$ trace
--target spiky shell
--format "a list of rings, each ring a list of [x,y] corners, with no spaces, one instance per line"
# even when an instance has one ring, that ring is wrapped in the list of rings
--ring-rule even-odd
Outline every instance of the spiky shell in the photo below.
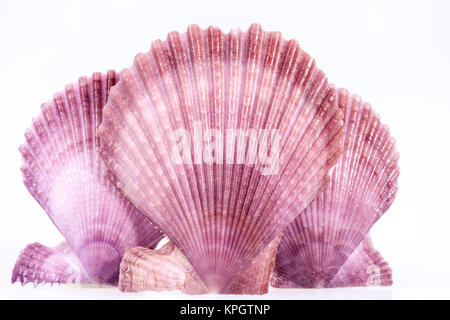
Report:
[[[36,242],[27,246],[20,254],[14,267],[11,280],[13,283],[17,281],[23,284],[30,282],[35,284],[48,283],[52,284],[73,283],[80,283],[89,282],[88,276],[81,267],[79,260],[66,241],[53,248],[48,247]]]
[[[359,97],[350,94],[345,90],[339,90],[339,103],[344,112],[345,133],[343,154],[334,170],[329,183],[313,202],[286,228],[278,249],[274,273],[277,280],[273,282],[275,286],[288,283],[293,287],[331,287],[341,285],[361,285],[361,279],[355,278],[353,283],[342,279],[351,277],[345,265],[355,250],[366,237],[374,223],[383,215],[393,202],[398,188],[397,180],[399,173],[398,160],[399,156],[395,146],[395,142],[386,126],[381,123],[369,104],[362,102]],[[372,246],[365,243],[358,251],[357,260],[370,260]],[[376,264],[383,265],[381,255]],[[353,269],[353,261],[348,264]],[[290,210],[298,210],[294,206]]]
[[[103,283],[116,283],[121,259],[124,253],[130,248],[137,245],[148,247],[154,247],[161,238],[160,232],[127,200],[119,193],[115,187],[105,176],[105,167],[98,154],[100,141],[98,137],[97,130],[102,118],[102,112],[111,88],[117,81],[116,72],[110,71],[106,74],[94,73],[91,78],[81,77],[77,83],[66,86],[65,91],[56,94],[52,100],[43,104],[41,114],[33,120],[33,126],[25,132],[26,143],[20,147],[24,162],[22,169],[25,186],[43,208],[74,250],[91,280]]]
[[[284,40],[279,32],[264,32],[259,25],[252,25],[246,33],[236,30],[226,34],[213,27],[203,30],[192,24],[185,34],[171,32],[166,41],[154,41],[149,53],[137,55],[132,67],[121,72],[120,81],[111,91],[111,95],[104,112],[104,120],[101,125],[102,155],[112,180],[128,199],[170,238],[183,253],[211,291],[223,292],[233,280],[296,216],[297,212],[285,210],[296,197],[302,199],[300,206],[306,207],[325,182],[328,170],[336,162],[341,150],[342,114],[336,102],[334,89],[309,55],[301,50],[297,42]],[[230,130],[256,130],[266,148],[255,141],[255,137],[237,141]],[[216,137],[209,139],[208,135],[214,128]],[[264,156],[255,160],[256,149]],[[185,149],[181,148],[179,139],[183,140]]]

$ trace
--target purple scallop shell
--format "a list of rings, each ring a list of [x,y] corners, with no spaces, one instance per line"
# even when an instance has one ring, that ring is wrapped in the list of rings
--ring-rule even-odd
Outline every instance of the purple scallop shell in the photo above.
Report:
[[[342,113],[337,105],[335,89],[329,84],[323,72],[317,68],[314,60],[300,48],[297,42],[284,40],[279,32],[264,32],[259,25],[252,25],[247,32],[234,30],[226,34],[214,26],[204,30],[192,24],[184,34],[171,32],[166,41],[154,41],[148,53],[137,55],[132,67],[121,72],[121,80],[111,91],[100,130],[103,157],[112,180],[128,199],[170,238],[186,257],[210,291],[225,292],[235,277],[298,215],[299,211],[288,210],[294,199],[303,199],[297,205],[303,210],[326,182],[328,171],[336,162],[341,152],[341,140],[343,132]],[[265,163],[251,163],[258,145],[249,139],[243,142],[236,143],[229,130],[272,130],[279,139],[279,149],[275,142],[268,147],[268,156],[276,156]],[[180,145],[173,135],[180,130],[186,134],[187,148],[181,163],[174,160],[173,153]],[[197,138],[214,129],[219,133],[212,142]],[[214,159],[205,158],[204,148],[214,148]],[[278,169],[266,172],[267,164]]]
[[[276,287],[328,287],[345,286],[388,285],[392,283],[391,270],[378,252],[374,250],[368,236],[369,230],[391,205],[398,189],[397,181],[399,173],[398,161],[399,155],[395,147],[395,142],[386,126],[381,123],[369,104],[362,102],[360,98],[349,94],[344,90],[339,91],[339,105],[344,111],[345,134],[344,139],[344,152],[333,172],[329,183],[313,202],[286,228],[278,249],[272,284]]]
[[[158,243],[162,236],[155,226],[128,201],[118,191],[105,175],[106,169],[98,153],[100,145],[97,129],[102,120],[102,112],[111,88],[117,82],[117,75],[113,70],[106,74],[94,73],[91,78],[81,77],[77,83],[66,86],[65,91],[54,95],[53,100],[43,104],[41,114],[33,120],[33,126],[25,132],[26,143],[20,147],[24,162],[22,169],[25,187],[43,208],[74,250],[90,280],[94,282],[113,284],[117,282],[120,262],[123,255],[128,249],[137,245],[152,248]],[[43,267],[36,265],[37,270]]]

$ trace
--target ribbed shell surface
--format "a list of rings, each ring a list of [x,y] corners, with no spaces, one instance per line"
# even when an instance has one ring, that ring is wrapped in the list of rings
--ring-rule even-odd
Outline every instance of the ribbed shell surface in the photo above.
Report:
[[[382,124],[379,118],[368,103],[364,103],[358,96],[351,95],[345,90],[339,90],[339,104],[344,112],[345,133],[343,154],[333,172],[329,183],[317,197],[286,229],[277,251],[276,265],[274,270],[276,279],[284,278],[295,287],[323,287],[336,286],[337,282],[333,279],[355,250],[366,237],[374,223],[381,217],[392,204],[398,188],[397,180],[399,173],[398,161],[399,155],[395,147],[395,142],[386,125]],[[367,255],[370,250],[364,250],[360,248],[366,257],[360,256],[356,259],[368,259]],[[354,285],[361,285],[355,280]]]
[[[232,281],[299,213],[288,209],[294,199],[302,199],[295,205],[302,209],[306,207],[326,181],[328,172],[340,156],[343,128],[342,113],[337,104],[335,90],[310,56],[301,50],[297,42],[284,40],[279,32],[264,32],[259,25],[252,25],[246,33],[235,29],[227,34],[212,26],[205,30],[193,25],[183,35],[173,31],[164,42],[159,40],[152,43],[150,52],[136,56],[133,66],[121,72],[120,81],[111,91],[100,130],[102,153],[111,179],[127,198],[171,239],[191,263],[210,291],[223,292]],[[233,132],[240,131],[248,134],[250,138],[236,141]],[[182,153],[173,152],[180,149],[180,143],[184,148]],[[256,136],[252,136],[251,130],[257,131]],[[209,139],[211,131],[216,134]],[[267,146],[260,142],[269,141]]]
[[[26,143],[20,147],[24,162],[22,169],[25,186],[46,212],[73,249],[91,280],[106,283],[113,283],[117,282],[120,261],[125,251],[134,246],[154,247],[163,235],[132,204],[123,197],[105,175],[105,167],[99,156],[100,141],[97,132],[98,127],[102,120],[102,112],[111,88],[117,81],[117,75],[112,70],[106,74],[94,73],[91,78],[81,77],[77,83],[66,86],[65,91],[54,95],[53,100],[43,104],[41,114],[33,120],[32,127],[25,132]]]

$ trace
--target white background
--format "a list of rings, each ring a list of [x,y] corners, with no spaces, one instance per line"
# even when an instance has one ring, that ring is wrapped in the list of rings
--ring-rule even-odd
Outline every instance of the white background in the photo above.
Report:
[[[313,56],[332,82],[362,96],[371,103],[396,138],[401,157],[400,190],[392,207],[372,229],[373,242],[394,270],[394,286],[390,288],[361,288],[330,290],[273,290],[263,298],[357,298],[450,298],[450,212],[449,208],[450,188],[450,100],[450,6],[448,1],[258,1],[230,0],[198,2],[193,0],[183,1],[2,1],[0,5],[0,162],[0,298],[190,298],[178,293],[160,293],[122,294],[116,289],[104,289],[39,286],[10,284],[11,271],[19,252],[29,243],[37,241],[47,245],[56,245],[63,239],[44,212],[23,187],[20,170],[21,160],[17,147],[24,141],[23,133],[39,110],[40,104],[80,76],[113,68],[117,70],[130,66],[136,53],[147,51],[152,40],[163,38],[172,30],[184,31],[189,24],[196,23],[203,27],[216,24],[225,31],[239,27],[244,30],[253,22],[259,22],[265,30],[280,30],[285,38],[298,40],[301,47]],[[219,296],[209,295],[199,298],[215,298]]]

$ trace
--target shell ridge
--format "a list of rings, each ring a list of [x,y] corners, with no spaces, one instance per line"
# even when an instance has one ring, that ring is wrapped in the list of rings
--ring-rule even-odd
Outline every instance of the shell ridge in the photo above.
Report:
[[[268,43],[266,50],[260,55],[262,60],[262,72],[260,72],[260,79],[259,93],[267,87],[267,85],[263,86],[264,78],[267,77],[270,79],[265,81],[272,83],[272,89],[267,95],[267,99],[264,95],[256,94],[258,98],[255,103],[261,104],[260,99],[266,98],[268,102],[262,103],[263,107],[261,111],[264,115],[260,116],[257,127],[266,128],[271,110],[272,102],[275,97],[275,93],[279,86],[280,79],[282,78],[281,74],[274,72],[274,68],[267,68],[265,65],[269,55],[271,54],[271,47]],[[244,213],[244,216],[248,215],[254,202],[254,197],[258,189],[262,188],[261,181],[261,175],[256,174],[261,170],[261,164],[258,162],[249,169],[247,165],[244,169],[250,170],[247,186],[242,203],[241,207],[239,210]],[[253,221],[259,216],[255,214],[248,223],[249,225],[253,225]],[[250,186],[254,186],[250,191],[255,191],[248,193]],[[279,58],[280,53],[278,50],[277,54],[277,58]],[[248,194],[251,198],[246,201]],[[257,183],[252,183],[256,179],[257,179]],[[289,96],[289,93],[288,93],[283,96]],[[270,37],[266,33],[265,37]],[[275,59],[279,62],[280,59]],[[274,127],[278,127],[275,124]],[[270,41],[271,39],[265,40]]]
[[[189,181],[191,176],[191,171],[194,172],[193,166],[189,164],[183,164],[183,168],[187,178],[188,178],[187,187],[184,193],[188,195],[191,205],[195,208],[191,208],[186,216],[187,220],[192,220],[195,225],[191,228],[198,229],[200,225],[200,219],[192,212],[198,212],[201,206],[199,201],[200,197],[196,197],[192,192],[194,189],[191,182]],[[168,58],[172,65],[171,72],[167,73],[166,77],[172,79],[175,84],[176,88],[180,88],[177,81],[172,73],[179,72],[180,65],[177,70],[175,66],[176,58],[169,55]],[[181,124],[179,120],[179,124],[178,127],[186,129],[192,134],[194,124],[189,126],[187,123],[186,115],[183,114],[182,110],[180,110],[179,118],[183,120]],[[177,106],[183,107],[184,103],[180,100],[170,103],[172,109],[177,109]],[[193,239],[196,243],[195,247],[200,247],[201,243],[199,238],[197,236]],[[176,95],[180,95],[180,90],[175,90]],[[194,162],[193,156],[191,152],[191,160],[193,164]],[[190,143],[191,149],[193,146],[192,141],[191,139]],[[204,212],[202,208],[200,212]],[[168,43],[171,38],[168,38]],[[195,181],[195,187],[197,184]]]
[[[226,101],[228,104],[227,113],[230,118],[231,125],[226,127],[238,129],[240,109],[241,104],[239,102],[242,96],[239,87],[244,73],[241,71],[244,67],[242,62],[243,47],[246,43],[242,41],[243,35],[239,30],[238,32],[228,34],[228,41],[229,47],[227,52],[228,56],[227,60],[228,62],[227,69],[229,74],[227,79],[228,86],[225,87],[228,92]],[[224,183],[225,187],[223,201],[225,204],[222,215],[227,217],[232,215],[233,188],[231,186],[235,184],[236,172],[237,167],[232,164],[236,163],[237,158],[235,150],[234,141],[232,142],[233,146],[228,146],[228,136],[226,136],[225,153],[225,159],[224,163],[225,173]],[[235,222],[235,215],[229,222],[229,227],[222,231],[222,235],[220,245],[222,249],[219,254],[222,261],[227,261],[226,239],[230,239]],[[231,159],[231,164],[229,163]]]
[[[273,90],[279,89],[279,83],[280,79],[282,81],[281,85],[285,88],[286,86],[287,81],[288,83],[287,75],[285,75],[281,76],[281,72],[280,74],[277,74],[279,80],[274,86],[276,89]],[[289,92],[289,89],[284,90],[285,92],[282,96],[283,100],[283,102],[282,104],[284,105],[285,98],[286,99],[288,99],[288,94],[286,94],[286,91]],[[291,56],[286,51],[283,62],[283,66],[287,63],[287,59],[286,56]],[[270,112],[268,113],[276,114],[276,113],[271,111],[274,109],[272,109],[268,111]],[[246,242],[245,241],[241,241],[242,244]],[[276,125],[274,122],[274,127],[276,127]],[[246,234],[248,235],[251,233],[250,232]],[[259,186],[260,185],[255,186],[258,188]],[[252,225],[251,221],[249,224]],[[276,120],[274,119],[273,121],[275,122]],[[266,180],[271,180],[270,178]],[[254,192],[257,193],[258,191]],[[262,189],[262,184],[261,187]]]
[[[175,174],[175,170],[174,166],[160,166],[165,172],[172,171],[177,180],[179,185],[181,185],[181,189],[174,189],[172,179],[169,183],[172,194],[176,197],[179,208],[185,208],[181,210],[182,214],[180,218],[190,224],[188,217],[190,216],[188,213],[193,211],[194,201],[192,196],[189,191],[189,184],[186,188],[187,179],[182,180],[180,175]],[[165,84],[159,84],[159,92],[165,101],[164,104],[174,110],[173,103],[169,102],[169,95],[166,91]],[[158,47],[159,50],[155,53],[156,49],[153,43],[151,51],[153,55],[150,60],[155,70],[158,68],[155,60],[158,55],[163,55],[162,51],[165,50],[161,47]],[[166,138],[167,146],[171,146],[168,130],[162,127],[161,137]],[[145,86],[142,86],[138,83],[142,90],[150,100],[147,101],[151,101],[150,93]],[[171,129],[175,128],[174,123],[175,119],[168,113],[168,117],[172,125]],[[146,131],[145,127],[141,124],[140,126],[147,136],[150,136],[150,133]],[[161,57],[157,59],[164,59],[168,61],[167,64],[170,64],[170,57]],[[166,77],[168,73],[162,74],[160,73],[164,71],[159,70],[160,74],[160,77]],[[137,74],[143,82],[142,74],[138,72]],[[156,120],[160,122],[160,116],[156,115]],[[152,150],[156,150],[155,146]],[[154,154],[158,157],[157,153]],[[189,195],[191,201],[189,201]],[[168,164],[170,164],[169,160]]]
[[[289,173],[287,170],[284,170],[280,175],[277,180],[277,184],[281,181],[283,177],[282,175],[289,174],[291,175],[289,176],[288,176],[286,180],[289,180],[294,172]],[[297,161],[300,161],[300,165],[304,163],[305,163],[309,153],[310,153],[314,150],[311,148],[309,148],[308,151],[305,155],[306,156]],[[288,164],[285,166],[288,166],[291,161],[296,161],[291,154],[291,158],[288,160]],[[267,208],[269,209],[265,209],[265,210],[273,212],[273,208]],[[298,177],[298,179],[300,182],[302,177],[303,179],[303,175]],[[274,206],[277,205],[277,201],[273,203]],[[316,137],[320,137],[320,133],[318,133]],[[275,191],[275,187],[272,191],[272,195],[274,194],[273,191]],[[309,162],[310,165],[314,164],[312,163],[314,162]],[[326,149],[327,148],[322,148],[321,151]],[[327,119],[329,120],[332,118],[330,117]],[[316,143],[319,144],[321,144],[317,141]],[[311,125],[311,121],[309,125]],[[305,168],[308,169],[309,167]],[[269,203],[268,201],[267,205]],[[275,209],[277,209],[276,206]],[[297,147],[298,148],[299,144]]]
[[[192,134],[196,125],[194,121],[198,121],[199,117],[199,113],[196,102],[193,102],[197,99],[195,86],[193,86],[194,80],[191,76],[192,72],[192,66],[191,55],[189,52],[189,46],[187,46],[186,42],[181,42],[179,46],[181,52],[186,54],[179,58],[174,58],[176,62],[180,59],[183,63],[181,67],[178,63],[174,69],[174,70],[179,76],[177,83],[180,90],[178,90],[179,94],[183,92],[188,92],[189,97],[182,103],[185,105],[192,106],[192,110],[194,110],[194,119],[188,119],[188,114],[184,114],[185,126],[191,134]],[[188,164],[189,171],[186,171],[192,180],[188,189],[194,202],[195,208],[195,212],[201,213],[197,215],[193,215],[196,222],[196,228],[205,228],[206,222],[204,214],[207,209],[207,200],[200,191],[201,185],[200,181],[204,181],[203,172],[200,166],[196,164],[196,156],[191,152],[190,158],[192,165]],[[179,84],[182,80],[182,76],[180,74],[180,68],[182,68],[187,77],[182,91]],[[191,138],[190,145],[191,150],[195,150],[195,142]],[[201,244],[198,236],[195,240],[197,244],[195,247],[200,248]],[[205,255],[201,255],[200,259],[204,259]],[[183,61],[185,57],[187,61]],[[196,195],[192,194],[193,191]]]
[[[263,230],[265,230],[267,227],[267,225],[265,225],[260,228]],[[270,219],[266,220],[269,221],[270,221]],[[312,194],[311,199],[313,196]],[[266,224],[268,223],[267,221]],[[307,182],[306,184],[308,184]],[[321,182],[320,183],[321,185]]]
[[[117,106],[113,109],[115,110],[115,114],[121,118],[123,122],[123,126],[124,130],[126,130],[130,137],[129,140],[136,144],[139,154],[130,153],[124,154],[124,157],[128,158],[130,163],[130,160],[137,165],[140,163],[138,156],[142,156],[144,158],[149,155],[141,154],[146,148],[139,144],[139,142],[134,135],[132,131],[130,131],[129,127],[126,122],[125,116],[124,115]],[[142,170],[140,165],[137,169],[139,170],[139,174],[150,179],[152,177],[147,175],[147,172]],[[174,207],[175,205],[173,201],[169,202],[168,204],[164,204],[163,198],[161,198],[162,203],[161,204],[165,207]],[[120,140],[121,146],[127,146],[126,141]],[[145,188],[140,188],[146,196],[148,190]],[[160,186],[159,179],[153,182],[155,185]],[[158,175],[154,170],[151,175]],[[152,150],[156,147],[153,146],[151,150]],[[155,194],[153,195],[159,197],[159,196]],[[121,89],[117,89],[118,92]],[[163,183],[167,181],[163,180]],[[147,197],[150,199],[153,197]],[[161,206],[160,209],[164,209]],[[159,188],[162,189],[162,186]]]
[[[75,100],[77,97],[77,91],[70,85],[66,87],[65,92],[60,94],[59,96],[61,100],[61,110],[64,110],[67,117],[63,122],[61,118],[58,118],[62,121],[59,121],[60,128],[66,125],[70,128],[70,134],[67,134],[67,130],[64,136],[66,140],[66,145],[70,147],[70,135],[72,136],[73,150],[69,147],[65,150],[67,159],[76,158],[79,152],[78,145],[79,141],[74,133],[75,133],[75,120],[73,117],[73,112],[71,112],[71,108],[77,111],[76,105],[70,103],[70,98],[68,94],[71,91],[75,96]],[[74,208],[75,208],[77,219],[75,219],[79,230],[87,230],[82,218],[81,213],[85,211],[85,206],[87,202],[87,198],[79,204],[75,201],[71,201]],[[85,186],[82,184],[77,184],[76,187],[78,189],[75,191],[79,194],[85,194],[84,190],[80,189]],[[76,175],[75,169],[71,172],[71,181],[76,181],[78,177]],[[66,190],[65,195],[69,195],[71,190]],[[83,142],[83,146],[85,140],[81,139]],[[52,100],[56,103],[56,99]],[[63,132],[61,128],[59,132]]]
[[[243,86],[245,91],[242,95],[242,108],[244,112],[243,119],[249,119],[249,121],[244,121],[242,129],[244,130],[252,129],[253,116],[256,111],[259,101],[257,92],[259,92],[263,74],[261,71],[261,60],[264,59],[264,34],[259,25],[253,25],[247,33],[246,37],[248,44],[245,51],[251,59],[248,59],[246,64],[245,81]],[[246,221],[247,215],[243,214],[242,209],[244,202],[243,198],[248,189],[249,185],[248,181],[249,171],[248,165],[243,164],[240,168],[240,174],[239,183],[237,187],[236,197],[234,207],[235,215],[237,212],[237,223],[235,231],[243,228],[243,225],[249,223]],[[231,247],[238,247],[236,251],[237,253],[241,248],[236,244],[240,243],[243,234],[234,232]],[[243,146],[241,145],[236,148],[243,153],[243,158],[247,159],[250,145],[247,143]],[[242,141],[240,139],[238,143]],[[254,52],[251,51],[253,48]]]

